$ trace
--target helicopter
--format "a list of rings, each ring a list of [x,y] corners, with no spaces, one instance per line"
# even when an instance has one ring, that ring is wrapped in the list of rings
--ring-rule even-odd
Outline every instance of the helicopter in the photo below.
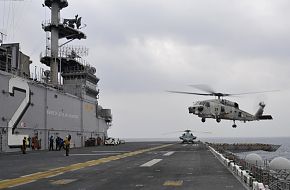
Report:
[[[183,134],[179,137],[182,141],[182,143],[194,143],[194,141],[197,137],[192,134],[191,131],[192,130],[185,130]]]
[[[200,90],[207,92],[208,93],[183,92],[185,91],[168,91],[168,92],[194,95],[209,96],[214,96],[218,98],[201,101],[197,101],[193,103],[193,106],[188,107],[189,113],[196,115],[201,118],[201,122],[206,122],[206,118],[210,118],[215,119],[218,123],[222,120],[232,120],[233,122],[232,128],[237,128],[235,121],[243,121],[244,123],[248,121],[271,120],[273,119],[271,115],[263,115],[264,109],[266,105],[263,101],[259,103],[259,108],[255,114],[251,114],[243,110],[239,109],[239,103],[235,102],[224,99],[223,97],[240,95],[261,93],[279,91],[277,90],[267,91],[242,93],[236,94],[232,94],[216,92],[206,85],[189,85]]]
[[[180,132],[185,132],[179,137],[182,141],[182,143],[191,143],[193,144],[195,139],[196,139],[198,138],[191,133],[192,131],[188,129],[185,130]],[[211,133],[209,132],[198,132],[201,133]],[[199,131],[194,131],[197,132]]]

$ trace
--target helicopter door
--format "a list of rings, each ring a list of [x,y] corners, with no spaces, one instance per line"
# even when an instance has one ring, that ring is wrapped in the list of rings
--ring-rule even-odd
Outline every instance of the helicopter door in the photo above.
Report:
[[[221,113],[225,113],[225,107],[223,106],[221,106]]]
[[[217,107],[219,106],[215,107],[215,115],[218,115],[220,111],[219,107]]]

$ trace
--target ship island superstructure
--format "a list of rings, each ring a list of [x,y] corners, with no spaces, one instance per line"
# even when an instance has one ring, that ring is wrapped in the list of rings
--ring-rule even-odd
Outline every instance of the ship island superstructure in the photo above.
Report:
[[[86,35],[81,30],[81,18],[77,15],[72,19],[60,19],[60,11],[68,6],[67,0],[45,0],[43,4],[51,10],[51,20],[44,21],[42,25],[43,30],[47,33],[47,45],[45,51],[40,57],[40,62],[48,66],[51,70],[42,71],[40,80],[30,77],[30,57],[21,52],[19,43],[7,44],[1,44],[0,49],[0,85],[1,89],[0,98],[0,152],[7,152],[16,150],[21,146],[23,138],[27,137],[29,145],[33,144],[37,149],[47,149],[49,146],[49,140],[50,136],[64,138],[68,135],[72,136],[72,146],[77,147],[81,147],[85,145],[85,141],[89,138],[98,138],[104,140],[107,136],[107,131],[112,124],[112,115],[110,109],[104,109],[98,104],[99,91],[98,86],[99,78],[95,77],[96,69],[83,60],[82,56],[87,54],[88,50],[84,48],[69,46],[66,44],[76,39],[86,39]],[[65,39],[68,41],[59,45],[59,39]]]

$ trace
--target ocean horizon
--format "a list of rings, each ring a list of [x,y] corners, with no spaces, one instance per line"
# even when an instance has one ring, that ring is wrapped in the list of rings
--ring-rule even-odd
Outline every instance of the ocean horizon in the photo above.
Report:
[[[284,136],[286,137],[201,137],[197,139],[203,142],[220,143],[262,143],[269,144],[282,145],[279,149],[274,152],[259,151],[255,151],[239,153],[238,155],[242,158],[251,153],[255,153],[261,156],[264,160],[268,160],[269,161],[277,157],[282,157],[286,158],[290,160],[290,137]],[[135,142],[162,141],[176,142],[180,141],[181,142],[179,138],[124,138],[126,142]]]

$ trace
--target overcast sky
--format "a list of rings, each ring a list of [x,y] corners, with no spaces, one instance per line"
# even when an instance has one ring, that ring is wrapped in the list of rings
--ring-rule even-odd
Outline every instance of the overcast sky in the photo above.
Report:
[[[178,137],[178,133],[165,134],[175,131],[187,129],[199,131],[211,131],[213,134],[196,134],[202,137],[247,137],[290,136],[290,113],[290,21],[290,1],[284,0],[153,0],[69,0],[69,6],[61,11],[61,17],[72,18],[77,14],[82,17],[83,22],[88,26],[82,30],[87,34],[87,40],[73,42],[74,45],[81,45],[89,48],[89,54],[86,58],[90,64],[97,68],[97,76],[101,79],[99,83],[100,93],[100,102],[104,108],[111,108],[113,115],[113,125],[108,132],[110,136],[125,138]],[[50,9],[41,7],[42,1],[34,0],[22,1],[0,1],[0,30],[8,34],[4,42],[20,42],[22,51],[31,56],[33,63],[40,67],[39,55],[45,48],[45,33],[41,28],[41,22],[50,18]],[[246,123],[237,122],[238,127],[233,130],[231,121],[222,121],[218,123],[214,120],[208,119],[204,124],[197,116],[189,115],[187,108],[194,101],[208,99],[204,97],[167,93],[166,90],[175,90],[201,92],[188,86],[192,84],[207,84],[217,91],[228,93],[236,93],[280,89],[280,92],[242,96],[228,99],[239,102],[240,108],[250,113],[255,113],[258,108],[258,103],[263,100],[266,104],[265,113],[273,115],[274,121],[258,121]]]

